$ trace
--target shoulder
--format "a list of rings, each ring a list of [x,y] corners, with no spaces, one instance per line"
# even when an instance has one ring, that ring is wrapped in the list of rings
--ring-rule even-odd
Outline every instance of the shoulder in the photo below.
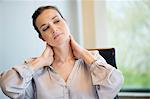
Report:
[[[94,58],[95,56],[95,59],[103,63],[106,63],[106,61],[101,55],[98,50],[93,50],[95,51],[89,51],[93,56]]]
[[[92,55],[96,57],[98,54],[99,56],[99,51],[97,50],[93,50],[95,51],[89,51]]]
[[[93,50],[95,51],[87,51],[97,60],[99,60],[101,57],[102,59],[104,58],[100,55],[98,50]],[[79,66],[80,65],[87,65],[84,61],[83,59],[78,59]]]

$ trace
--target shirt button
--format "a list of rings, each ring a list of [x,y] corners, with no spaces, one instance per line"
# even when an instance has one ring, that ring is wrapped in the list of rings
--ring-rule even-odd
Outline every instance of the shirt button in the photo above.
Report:
[[[100,85],[97,85],[97,90],[100,90]]]
[[[65,90],[67,89],[67,86],[64,86]]]

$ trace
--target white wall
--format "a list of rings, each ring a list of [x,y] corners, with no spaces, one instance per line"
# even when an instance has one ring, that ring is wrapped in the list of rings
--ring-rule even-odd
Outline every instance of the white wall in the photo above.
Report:
[[[106,1],[104,0],[95,0],[94,4],[94,8],[95,22],[96,39],[96,48],[105,48],[110,47],[112,46],[108,46],[108,35],[107,31],[108,33],[107,28],[107,21],[106,17],[107,19],[106,14],[107,14],[106,7]]]
[[[0,72],[1,72],[17,64],[22,64],[23,60],[27,58],[36,56],[41,54],[45,46],[43,42],[39,39],[37,34],[35,30],[33,29],[31,16],[37,7],[43,5],[55,5],[59,8],[66,19],[70,27],[71,32],[79,43],[82,41],[80,35],[81,30],[80,30],[78,17],[79,11],[78,13],[77,6],[78,6],[77,1],[70,0],[66,1],[62,0],[36,0],[1,0],[0,3]],[[3,95],[0,91],[0,99],[8,99]]]

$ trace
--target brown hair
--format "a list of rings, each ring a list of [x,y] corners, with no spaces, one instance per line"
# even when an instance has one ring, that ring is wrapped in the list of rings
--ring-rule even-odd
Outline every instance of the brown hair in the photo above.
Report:
[[[40,39],[41,38],[42,40],[41,34],[39,30],[36,25],[36,20],[39,15],[43,12],[48,9],[53,9],[57,11],[63,19],[64,19],[64,18],[60,12],[57,7],[53,6],[42,6],[40,7],[36,10],[35,11],[32,16],[32,21],[34,28],[38,33]]]

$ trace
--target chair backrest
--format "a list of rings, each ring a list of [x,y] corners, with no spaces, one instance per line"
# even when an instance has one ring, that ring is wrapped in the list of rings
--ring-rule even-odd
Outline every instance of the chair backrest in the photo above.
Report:
[[[95,48],[97,49],[87,49],[90,51],[94,50],[92,51],[97,50],[98,50],[100,54],[106,61],[106,62],[116,68],[117,68],[116,64],[115,53],[115,48],[103,48],[105,49],[99,48]],[[118,95],[113,99],[119,99]]]
[[[117,68],[116,64],[115,53],[115,48],[108,48],[104,49],[98,48],[96,49],[87,49],[90,51],[94,50],[98,50],[100,54],[106,61],[106,62],[116,68]]]

